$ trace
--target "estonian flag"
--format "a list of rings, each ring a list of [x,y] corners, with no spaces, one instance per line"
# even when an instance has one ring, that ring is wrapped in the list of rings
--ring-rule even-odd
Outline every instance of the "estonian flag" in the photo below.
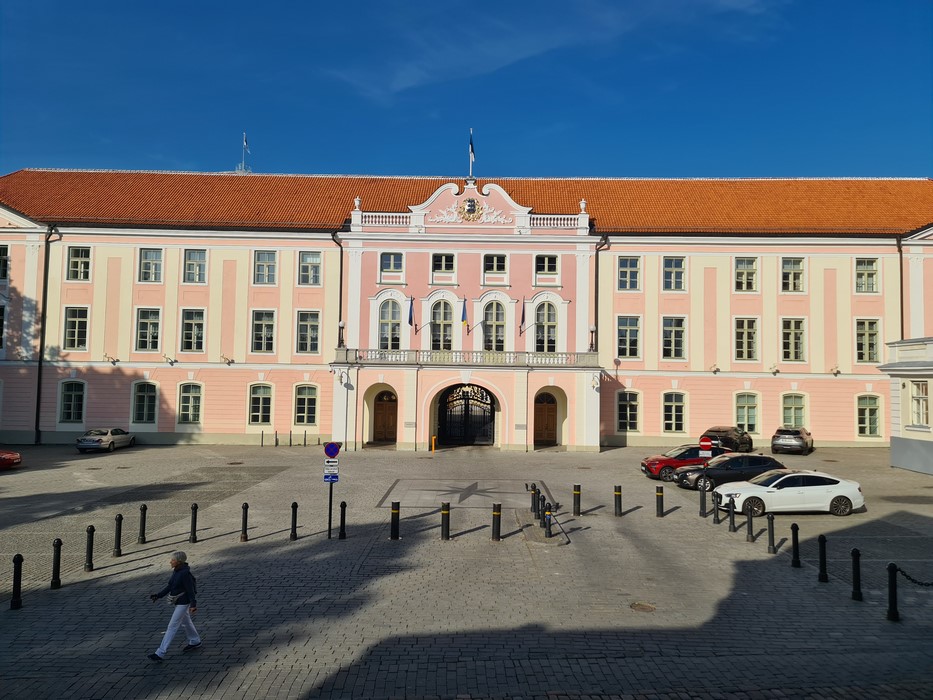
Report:
[[[469,151],[470,163],[472,164],[475,160],[475,154],[473,140],[472,128],[470,132]]]
[[[414,323],[414,318],[413,313],[414,315],[413,306],[414,304],[413,297],[411,297],[408,318],[408,325],[413,327]]]
[[[463,303],[461,321],[463,326],[468,326],[467,309],[467,301],[464,297]]]
[[[244,149],[246,153],[250,153],[246,134],[244,131],[243,136],[243,149]]]
[[[523,329],[525,325],[525,300],[523,296],[522,303],[522,309],[520,325],[520,329]]]

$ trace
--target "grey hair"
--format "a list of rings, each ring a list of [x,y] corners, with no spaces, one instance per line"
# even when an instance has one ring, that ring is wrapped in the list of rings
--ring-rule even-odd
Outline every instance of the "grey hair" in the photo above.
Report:
[[[183,563],[187,561],[187,556],[185,552],[181,551],[177,551],[172,554],[171,558],[179,562],[183,562]]]

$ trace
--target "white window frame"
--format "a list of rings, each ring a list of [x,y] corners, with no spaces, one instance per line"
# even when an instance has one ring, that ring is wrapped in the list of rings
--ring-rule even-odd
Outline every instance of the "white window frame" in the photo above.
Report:
[[[299,286],[321,286],[323,270],[322,265],[322,253],[318,251],[303,250],[298,252],[298,271],[297,278]]]
[[[273,385],[267,382],[255,382],[248,385],[248,409],[247,420],[249,426],[270,426],[273,424],[274,394],[274,389]],[[267,389],[268,393],[254,395],[255,389]],[[254,403],[257,398],[260,402],[259,407],[259,411],[254,411]],[[254,415],[258,415],[258,419],[254,420]],[[264,416],[268,419],[263,420]]]
[[[856,318],[854,322],[855,324],[855,339],[854,356],[857,364],[877,364],[880,360],[881,321],[877,318]],[[873,324],[873,328],[860,330],[860,324]],[[864,352],[859,350],[860,342],[865,348]],[[860,353],[864,355],[864,359],[860,357]]]
[[[878,258],[860,257],[856,257],[854,263],[854,290],[856,294],[880,294],[880,266]],[[871,263],[870,267],[862,267],[860,270],[860,263]]]
[[[86,306],[65,306],[63,313],[63,324],[62,349],[75,352],[84,352],[88,351],[89,333],[90,307]],[[75,322],[83,327],[84,342],[80,345],[68,345],[69,311],[84,311],[84,319],[76,318]],[[77,330],[75,335],[77,336]]]
[[[751,293],[758,292],[758,257],[738,256],[734,258],[734,291],[738,293]],[[747,266],[750,261],[751,265]]]
[[[73,282],[89,282],[91,279],[91,248],[88,246],[68,246],[67,250],[66,273],[66,281]],[[76,255],[78,251],[86,252],[86,255]]]
[[[197,382],[188,381],[179,383],[177,391],[176,424],[183,426],[188,425],[200,425],[203,421],[204,393],[204,384]],[[183,393],[184,387],[192,386],[197,388],[197,394]],[[195,411],[190,410],[193,403],[195,406]],[[183,416],[188,416],[188,420],[182,420]],[[197,399],[192,403],[191,398]],[[190,419],[193,414],[195,419]]]
[[[138,271],[137,282],[144,284],[160,284],[163,282],[164,252],[162,248],[154,248],[144,247],[139,249]],[[150,259],[146,257],[146,253],[156,253],[157,257]]]
[[[875,439],[883,437],[883,413],[882,396],[871,393],[863,393],[856,396],[856,425],[857,437],[862,438]],[[870,420],[864,419],[863,411],[871,411],[873,418],[873,425]],[[863,399],[870,399],[874,401],[874,406],[862,406],[861,404]]]
[[[617,291],[626,292],[636,292],[641,290],[641,256],[634,256],[620,255],[617,259]],[[622,268],[623,261],[634,261],[634,266]],[[624,279],[625,285],[622,284]]]
[[[681,390],[671,389],[662,393],[661,410],[661,422],[662,434],[683,434],[687,433],[687,394]],[[680,403],[668,402],[668,396],[676,396],[681,398]],[[668,409],[670,406],[673,412],[669,421],[668,419]],[[676,427],[678,419],[680,423],[680,429]],[[668,429],[669,422],[673,427]],[[679,411],[679,416],[675,415]]]
[[[679,362],[687,360],[687,319],[683,316],[663,316],[661,320],[661,340],[660,357],[662,361],[674,361]],[[670,344],[671,350],[671,356],[665,356],[665,348],[668,344],[668,330],[671,334]],[[672,326],[669,330],[666,323],[669,321],[680,321],[680,327]],[[678,338],[679,340],[680,350],[679,354],[675,354]]]
[[[307,309],[300,309],[296,311],[296,317],[295,354],[320,354],[321,326],[321,313],[319,310]],[[301,350],[302,329],[306,325],[307,349]],[[306,314],[311,315],[304,319],[302,316]]]
[[[253,309],[251,313],[250,338],[250,352],[254,354],[270,355],[276,353],[277,314],[275,309]],[[257,324],[262,325],[262,334],[263,338],[260,342],[262,349],[257,349]],[[259,318],[259,314],[271,314],[271,322],[267,317]],[[267,342],[271,346],[267,349]],[[267,329],[271,327],[271,333]]]
[[[182,308],[179,317],[180,324],[179,341],[179,352],[184,353],[201,353],[205,352],[206,329],[206,309],[194,307],[196,308]],[[189,332],[191,335],[192,346],[196,345],[200,342],[200,348],[195,347],[187,348],[185,346]],[[188,313],[201,313],[200,320],[185,318]],[[199,326],[200,332],[199,341],[197,330]],[[191,330],[189,331],[189,325],[191,326]]]
[[[733,356],[735,361],[740,362],[759,362],[759,339],[760,333],[758,317],[751,317],[743,316],[733,318]],[[740,357],[740,333],[742,336],[742,349],[745,354],[745,357]],[[744,328],[740,329],[740,322],[744,324]]]
[[[319,386],[305,382],[293,386],[293,425],[306,427],[318,425],[319,410]],[[299,414],[299,399],[309,400],[313,401],[313,420],[306,420],[308,412],[307,407],[303,414]],[[309,397],[299,397],[299,389],[309,389],[313,390],[313,396]],[[304,420],[299,420],[299,418],[304,418]]]
[[[926,380],[910,380],[910,411],[911,421],[910,425],[913,427],[930,427],[929,395],[929,382]]]
[[[788,294],[802,294],[806,293],[806,262],[805,258],[796,256],[785,256],[781,258],[781,293]],[[784,265],[793,261],[799,261],[800,265],[799,269],[787,269]],[[794,287],[799,283],[799,289]]]
[[[616,434],[624,434],[641,432],[641,393],[630,389],[621,389],[616,394]],[[635,428],[622,427],[622,410],[623,404],[627,407],[634,407],[635,423]],[[632,396],[635,398],[634,402],[628,401],[622,402],[622,396]],[[631,416],[631,411],[627,409],[627,413]],[[625,423],[631,423],[628,419]]]
[[[162,317],[161,308],[155,307],[137,307],[135,315],[136,319],[134,339],[134,352],[142,353],[155,352],[159,352],[161,348],[162,332]],[[143,313],[154,312],[155,316],[154,322],[151,318],[143,319]],[[152,326],[155,327],[154,347],[152,347],[153,343],[153,337]],[[143,331],[145,327],[145,341],[143,338]]]
[[[686,257],[682,256],[663,256],[661,262],[661,287],[663,292],[685,292],[687,283],[686,278]],[[675,262],[679,262],[679,265],[674,265]],[[671,265],[667,265],[670,261]]]
[[[184,248],[182,255],[182,284],[190,284],[203,285],[207,284],[208,278],[208,252],[206,248]],[[197,253],[203,253],[203,259],[199,260],[191,256]],[[189,278],[194,276],[194,280]]]
[[[807,360],[807,324],[805,318],[797,317],[781,317],[781,352],[782,362],[805,363]],[[799,328],[786,328],[787,323],[799,324]],[[799,356],[795,357],[794,347],[799,346]]]
[[[278,252],[274,250],[264,249],[258,249],[253,251],[253,275],[252,284],[255,286],[273,286],[277,285]]]

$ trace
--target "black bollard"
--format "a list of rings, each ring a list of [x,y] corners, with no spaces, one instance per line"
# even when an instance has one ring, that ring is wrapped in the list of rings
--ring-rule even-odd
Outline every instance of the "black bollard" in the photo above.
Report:
[[[537,490],[536,483],[532,482],[530,491],[531,493],[531,505],[530,512],[534,513],[537,518],[538,511],[538,494]]]
[[[298,503],[294,501],[291,505],[291,528],[289,537],[290,541],[295,541],[298,539],[297,530],[297,519]]]
[[[622,517],[622,489],[621,485],[615,485],[614,490],[614,495],[615,517]]]
[[[191,507],[191,525],[189,539],[189,543],[197,543],[197,517],[198,507],[197,503],[193,503]]]
[[[545,526],[545,519],[546,511],[545,513],[546,500],[543,494],[539,496],[539,527],[544,528]]]
[[[147,507],[145,503],[140,506],[140,517],[139,532],[137,544],[146,544],[146,527]]]
[[[552,521],[551,504],[546,502],[545,507],[545,536],[548,538],[552,537]]]
[[[391,502],[391,519],[390,540],[396,540],[400,539],[399,532],[399,520],[400,502]]]
[[[90,572],[94,570],[93,561],[93,548],[95,527],[91,525],[87,527],[86,552],[86,557],[84,565],[84,572]]]
[[[888,574],[888,586],[889,592],[887,616],[887,620],[892,621],[900,621],[897,603],[897,577],[898,567],[893,562],[888,564],[887,568]]]
[[[18,553],[13,556],[13,585],[10,609],[15,610],[22,608],[21,586],[22,576],[22,567],[24,559],[22,555]]]
[[[766,515],[768,523],[768,548],[767,550],[769,554],[776,554],[774,526],[774,516],[771,512]]]
[[[340,506],[340,522],[338,539],[346,539],[346,513],[347,505],[345,501],[341,501]]]
[[[819,554],[819,567],[818,582],[825,583],[829,581],[827,572],[826,553],[826,537],[822,534],[818,536]]]
[[[746,530],[746,542],[755,542],[754,532],[753,515],[749,509],[746,509],[747,520],[746,523],[747,527]]]
[[[573,487],[573,516],[581,516],[581,485],[575,484]]]
[[[699,513],[699,517],[703,518],[707,517],[707,493],[705,489],[699,489],[700,497]]]
[[[729,522],[728,531],[731,533],[736,532],[737,530],[735,522],[735,505],[734,498],[730,497],[728,504],[728,516]]]
[[[493,503],[492,522],[492,541],[497,542],[501,540],[501,504],[497,503]]]
[[[656,517],[660,518],[664,516],[664,491],[663,486],[656,486]]]
[[[721,495],[717,492],[713,494],[713,523],[717,525],[721,523],[720,505],[721,505]]]
[[[799,526],[795,523],[791,525],[792,539],[792,562],[791,566],[794,568],[801,568],[801,562],[799,554]]]
[[[121,542],[122,538],[122,529],[123,515],[118,513],[115,517],[115,536],[114,547],[112,555],[114,557],[118,557],[122,556]]]
[[[862,601],[863,597],[861,589],[860,562],[860,550],[856,548],[851,549],[852,563],[852,578],[853,584],[852,595],[852,599],[856,601]]]
[[[242,505],[242,514],[241,523],[240,542],[248,542],[248,510],[249,508],[248,503],[244,502]]]
[[[50,588],[54,590],[61,588],[60,570],[61,566],[61,555],[62,541],[60,538],[56,538],[53,542],[53,563],[51,584]]]
[[[449,502],[442,502],[441,507],[441,539],[447,542],[450,538],[450,506]]]

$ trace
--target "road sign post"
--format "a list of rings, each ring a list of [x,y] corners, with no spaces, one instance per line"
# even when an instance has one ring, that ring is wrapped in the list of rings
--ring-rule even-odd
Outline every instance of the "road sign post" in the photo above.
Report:
[[[700,450],[698,456],[707,458],[712,456],[712,450],[713,444],[711,438],[705,436],[700,438],[699,443]]]

